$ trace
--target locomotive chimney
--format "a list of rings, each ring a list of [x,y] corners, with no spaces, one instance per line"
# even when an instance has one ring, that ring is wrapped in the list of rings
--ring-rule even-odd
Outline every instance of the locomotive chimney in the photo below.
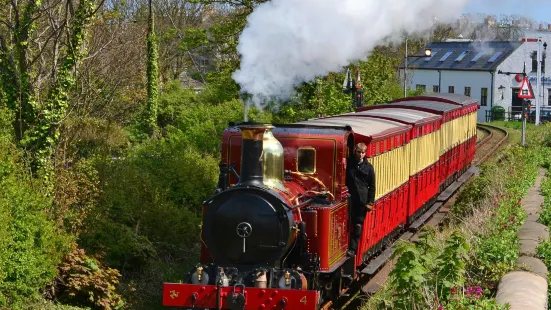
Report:
[[[265,124],[245,124],[238,126],[242,133],[241,172],[239,182],[240,185],[247,185],[266,186],[276,188],[280,190],[285,190],[283,183],[283,148],[278,140],[272,135],[273,126]]]

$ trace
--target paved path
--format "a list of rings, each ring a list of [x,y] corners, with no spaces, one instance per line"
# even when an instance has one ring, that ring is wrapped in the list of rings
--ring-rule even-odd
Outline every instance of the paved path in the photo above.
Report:
[[[521,202],[527,214],[526,221],[517,234],[521,242],[520,255],[519,259],[517,263],[519,271],[514,271],[507,274],[500,281],[496,298],[501,305],[509,304],[511,310],[546,310],[548,298],[547,269],[543,262],[536,258],[536,248],[542,239],[549,239],[548,227],[537,222],[544,200],[541,190],[541,183],[546,173],[546,169],[540,168],[535,184],[529,190],[525,198]]]

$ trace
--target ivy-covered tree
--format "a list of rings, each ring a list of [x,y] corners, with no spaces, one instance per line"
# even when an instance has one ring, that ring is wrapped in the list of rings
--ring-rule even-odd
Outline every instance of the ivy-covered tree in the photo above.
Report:
[[[35,172],[43,168],[50,170],[53,151],[59,138],[59,126],[67,116],[69,93],[74,85],[74,74],[78,63],[84,56],[84,42],[87,28],[97,7],[94,0],[81,0],[76,3],[71,1],[52,3],[35,0],[28,1],[10,2],[0,8],[0,14],[3,18],[0,28],[0,69],[1,93],[5,104],[15,115],[14,128],[18,144],[29,155]]]
[[[158,56],[157,39],[154,26],[154,17],[152,7],[152,0],[149,0],[148,36],[147,37],[147,99],[146,110],[144,120],[144,125],[148,134],[153,135],[155,131],[157,122],[158,94]]]

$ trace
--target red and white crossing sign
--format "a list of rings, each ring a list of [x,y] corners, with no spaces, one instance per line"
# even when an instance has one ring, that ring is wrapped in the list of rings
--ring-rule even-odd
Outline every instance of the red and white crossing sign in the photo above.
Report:
[[[525,76],[520,88],[518,95],[518,98],[523,99],[534,99],[534,97],[531,85],[527,77]]]

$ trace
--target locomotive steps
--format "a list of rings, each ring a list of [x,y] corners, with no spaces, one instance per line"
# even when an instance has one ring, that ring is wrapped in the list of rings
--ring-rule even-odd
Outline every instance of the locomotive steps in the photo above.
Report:
[[[528,192],[525,198],[521,202],[527,214],[527,219],[517,234],[521,243],[520,252],[520,256],[517,262],[518,271],[514,271],[507,274],[502,278],[499,284],[496,299],[502,305],[509,304],[511,310],[542,310],[547,309],[548,289],[547,277],[548,271],[544,263],[540,260],[536,258],[536,248],[543,239],[548,239],[549,235],[548,228],[544,225],[537,222],[544,200],[540,190],[543,177],[544,178],[546,170],[541,167],[535,184]]]

